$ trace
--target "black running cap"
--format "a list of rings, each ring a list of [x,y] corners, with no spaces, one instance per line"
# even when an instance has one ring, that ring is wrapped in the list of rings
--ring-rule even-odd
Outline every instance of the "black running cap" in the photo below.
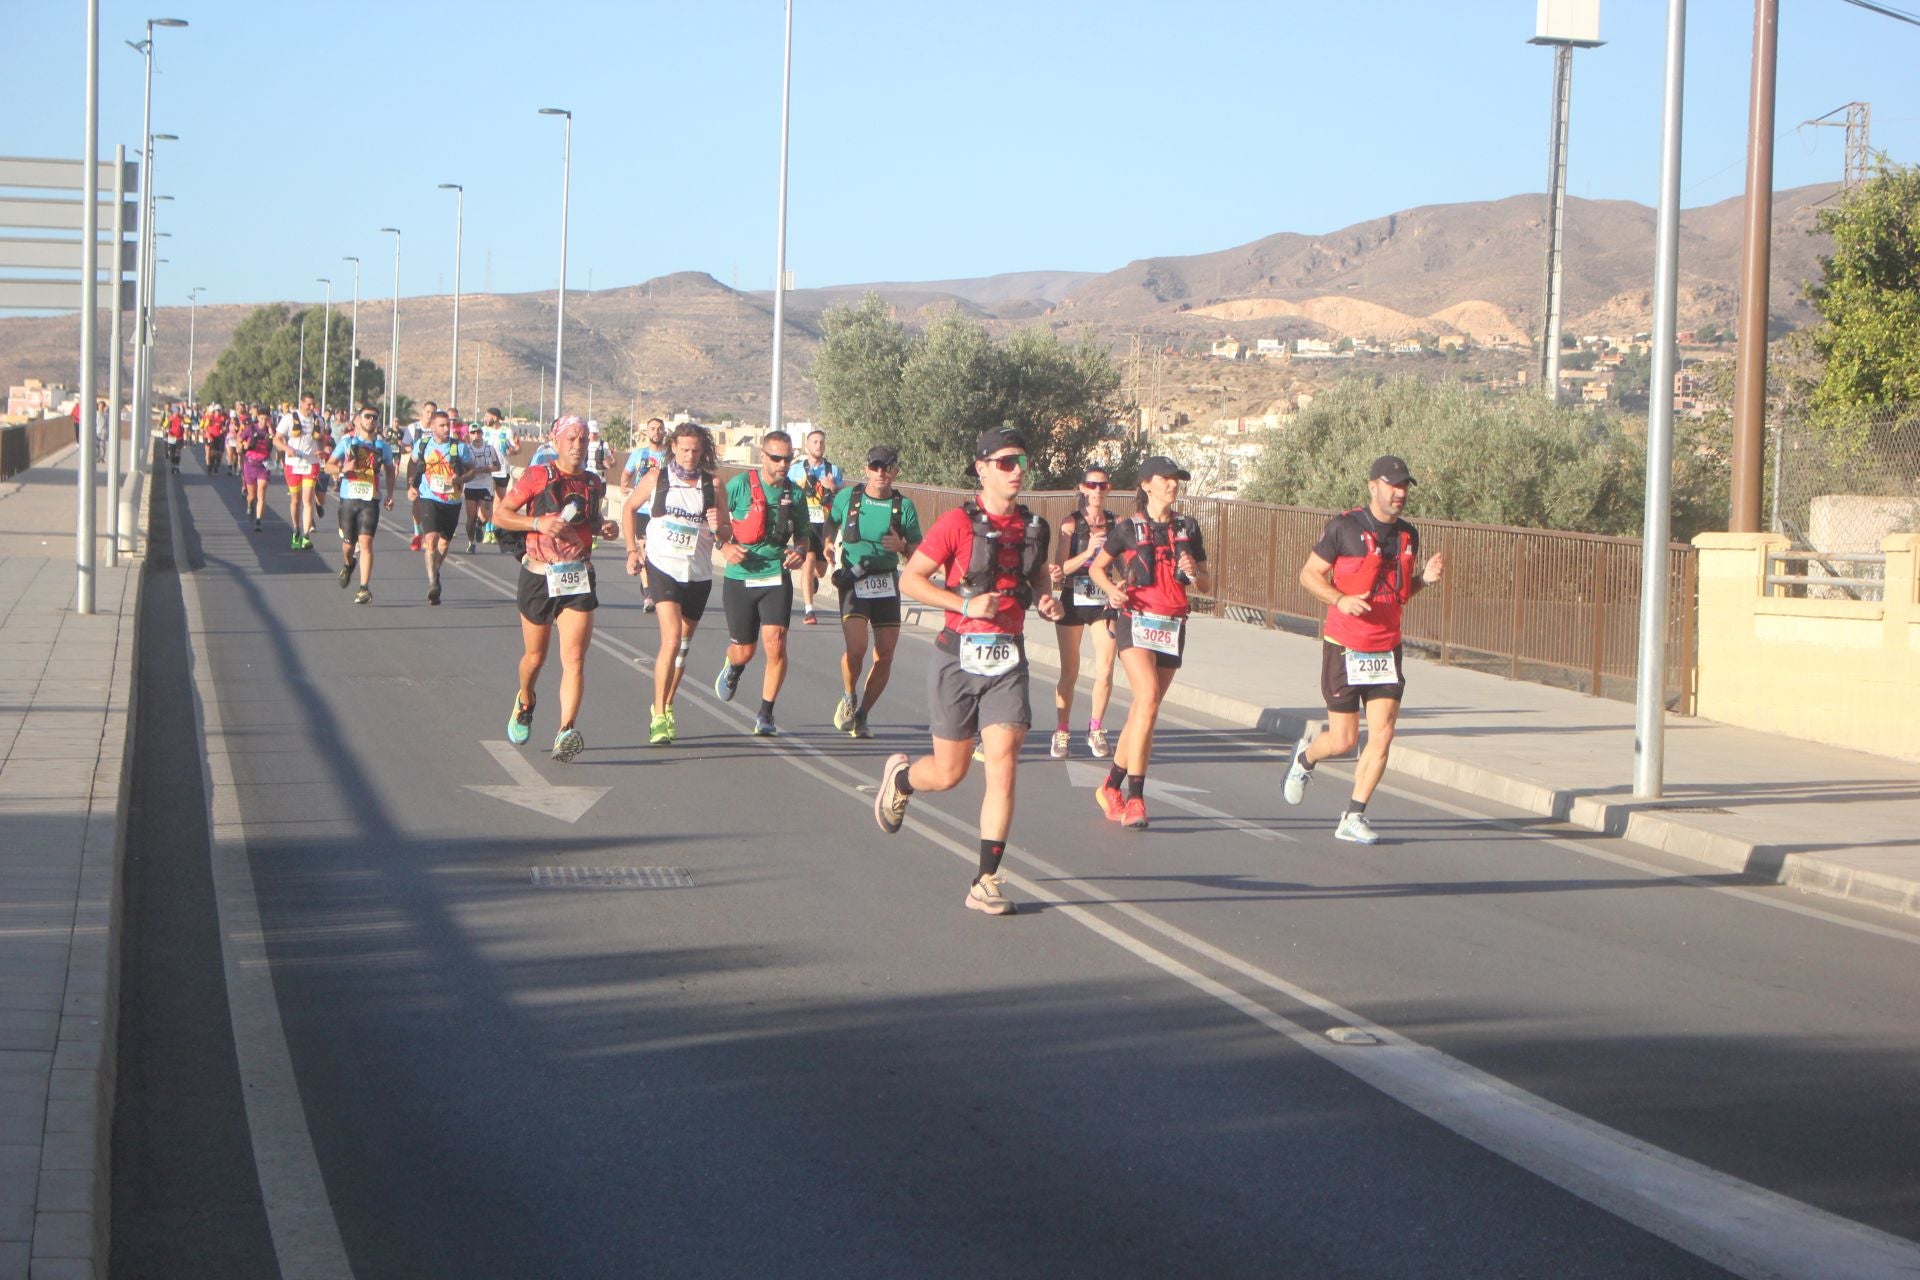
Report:
[[[1369,479],[1380,479],[1397,486],[1410,486],[1417,483],[1411,475],[1406,463],[1399,457],[1392,455],[1384,455],[1375,459],[1370,467]]]
[[[985,459],[1005,448],[1015,448],[1025,451],[1029,448],[1025,437],[1015,428],[1008,426],[1002,426],[989,429],[981,433],[976,444],[976,458]]]
[[[1171,477],[1183,481],[1191,480],[1191,473],[1186,469],[1181,467],[1171,458],[1164,456],[1154,456],[1143,460],[1136,477],[1141,481],[1157,476]]]

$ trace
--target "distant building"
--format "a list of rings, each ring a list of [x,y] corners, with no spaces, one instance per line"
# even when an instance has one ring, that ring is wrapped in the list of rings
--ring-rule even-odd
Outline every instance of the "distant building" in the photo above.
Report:
[[[1240,360],[1245,346],[1237,340],[1229,338],[1215,341],[1211,344],[1210,355],[1214,359],[1235,360]]]
[[[6,414],[7,418],[34,421],[57,414],[63,404],[71,404],[75,397],[73,390],[61,384],[45,384],[40,379],[28,378],[22,384],[9,387]]]
[[[1275,338],[1258,338],[1255,343],[1254,355],[1259,358],[1273,359],[1282,357],[1286,354],[1287,348],[1284,340]]]
[[[1421,355],[1424,349],[1418,341],[1409,339],[1395,343],[1391,349],[1393,355]]]
[[[1335,343],[1324,339],[1310,338],[1300,338],[1295,341],[1294,348],[1296,354],[1306,356],[1329,356],[1333,354],[1335,349]]]
[[[1471,344],[1470,339],[1464,335],[1455,334],[1439,336],[1436,340],[1436,348],[1440,350],[1466,350]]]

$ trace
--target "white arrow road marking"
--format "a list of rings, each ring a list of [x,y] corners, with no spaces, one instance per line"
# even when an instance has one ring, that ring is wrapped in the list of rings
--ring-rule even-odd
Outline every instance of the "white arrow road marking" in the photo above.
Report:
[[[611,789],[606,787],[559,786],[547,782],[531,764],[510,744],[483,740],[482,745],[513,780],[514,786],[464,784],[466,789],[514,804],[573,824]]]
[[[1150,778],[1145,783],[1144,793],[1158,803],[1163,803],[1263,840],[1295,843],[1299,840],[1288,833],[1257,825],[1190,798],[1181,793],[1207,794],[1205,789]],[[1073,760],[1065,762],[1068,779],[1071,786],[1090,789],[1099,787],[1109,771],[1104,767]]]

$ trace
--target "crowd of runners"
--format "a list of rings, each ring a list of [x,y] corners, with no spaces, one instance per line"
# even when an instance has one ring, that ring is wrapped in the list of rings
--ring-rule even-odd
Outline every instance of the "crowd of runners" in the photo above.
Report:
[[[766,431],[748,468],[722,483],[714,435],[698,422],[649,420],[621,468],[624,502],[608,503],[612,453],[595,423],[562,416],[543,439],[524,439],[493,409],[471,424],[429,402],[403,431],[384,434],[375,409],[321,414],[309,395],[276,414],[257,404],[168,410],[163,430],[173,471],[186,445],[202,445],[208,474],[238,477],[249,530],[261,532],[271,473],[283,477],[293,550],[309,550],[331,488],[337,502],[342,590],[358,581],[355,603],[371,602],[376,530],[404,486],[430,607],[440,604],[442,565],[463,531],[468,553],[490,543],[517,557],[522,648],[506,736],[516,746],[529,742],[541,700],[536,686],[557,638],[560,675],[552,759],[571,762],[587,746],[579,725],[599,584],[594,551],[617,539],[659,630],[647,742],[671,747],[692,638],[706,614],[717,571],[727,651],[710,687],[730,703],[756,657],[762,666],[753,735],[777,737],[776,706],[789,669],[789,630],[798,594],[802,626],[819,625],[815,599],[824,582],[837,592],[842,651],[833,729],[858,740],[872,737],[868,719],[889,684],[906,601],[943,611],[924,690],[931,742],[925,755],[890,754],[875,788],[874,819],[890,835],[902,829],[914,794],[949,791],[983,765],[978,864],[965,905],[992,916],[1014,912],[999,873],[1013,818],[1016,770],[1032,718],[1026,632],[1029,612],[1053,626],[1060,659],[1048,756],[1065,760],[1073,751],[1072,713],[1082,672],[1092,679],[1083,750],[1110,765],[1094,796],[1103,815],[1125,829],[1147,829],[1146,785],[1160,708],[1184,661],[1192,600],[1213,590],[1201,525],[1178,504],[1188,472],[1166,456],[1140,462],[1130,512],[1114,505],[1109,468],[1087,465],[1058,531],[1020,500],[1029,475],[1029,442],[1015,428],[992,428],[975,441],[975,494],[925,527],[912,498],[898,489],[898,450],[877,445],[851,480],[826,457],[824,432]],[[1298,572],[1302,587],[1325,605],[1321,688],[1328,724],[1295,743],[1281,789],[1287,803],[1299,804],[1319,762],[1354,750],[1365,714],[1367,738],[1335,836],[1363,845],[1378,840],[1365,811],[1385,767],[1405,686],[1400,620],[1406,603],[1445,574],[1444,555],[1421,556],[1418,532],[1401,517],[1415,479],[1397,456],[1372,461],[1363,505],[1331,518]],[[1105,724],[1117,665],[1131,694],[1118,732]]]

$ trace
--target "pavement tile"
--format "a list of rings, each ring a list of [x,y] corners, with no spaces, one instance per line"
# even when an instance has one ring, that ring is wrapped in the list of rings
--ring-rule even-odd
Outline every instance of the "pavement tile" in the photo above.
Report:
[[[37,1206],[24,1204],[14,1205],[0,1205],[0,1241],[11,1243],[30,1240]]]
[[[29,1259],[30,1246],[28,1240],[10,1241],[0,1242],[0,1280],[30,1280]]]
[[[40,1147],[40,1169],[92,1170],[95,1166],[96,1154],[93,1133],[46,1133]]]
[[[93,1238],[94,1216],[91,1212],[43,1212],[36,1213],[32,1240],[33,1256],[36,1263],[42,1258],[87,1258],[92,1254],[95,1243]]]
[[[54,1258],[35,1256],[31,1261],[29,1280],[103,1280],[104,1260],[90,1257],[76,1258]]]

